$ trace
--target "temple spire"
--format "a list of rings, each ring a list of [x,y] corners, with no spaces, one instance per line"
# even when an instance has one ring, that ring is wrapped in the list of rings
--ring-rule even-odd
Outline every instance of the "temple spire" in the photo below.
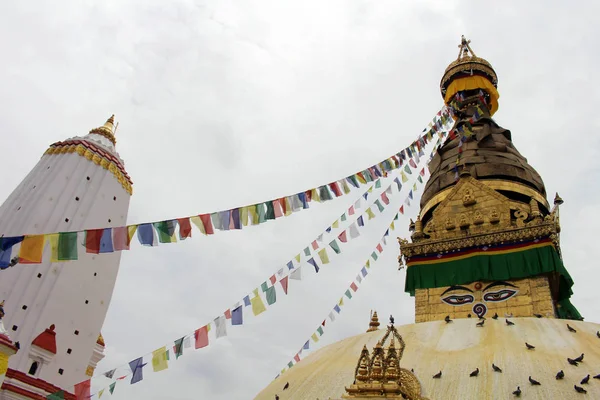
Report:
[[[380,324],[378,320],[378,316],[376,311],[374,311],[371,317],[371,318],[367,332],[370,332],[378,330],[380,328],[378,328]]]
[[[107,120],[103,126],[95,128],[90,130],[89,134],[94,134],[102,136],[106,138],[114,145],[116,145],[115,131],[116,131],[114,123],[114,113]]]

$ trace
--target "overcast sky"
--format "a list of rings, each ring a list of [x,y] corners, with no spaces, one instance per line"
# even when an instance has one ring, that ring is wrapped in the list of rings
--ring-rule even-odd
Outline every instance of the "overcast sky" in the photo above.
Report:
[[[566,202],[561,209],[563,257],[575,282],[573,302],[588,321],[598,321],[600,303],[598,295],[597,230],[600,224],[598,80],[599,2],[520,1],[482,4],[463,1],[267,1],[253,2],[174,0],[37,1],[33,2],[0,2],[0,120],[4,167],[0,198],[4,200],[37,162],[50,143],[87,132],[114,113],[119,123],[117,148],[135,185],[128,218],[129,224],[211,212],[288,195],[344,177],[389,156],[412,142],[442,105],[438,84],[446,66],[456,58],[461,33],[471,39],[474,52],[490,61],[499,75],[500,108],[494,119],[513,133],[514,144],[543,177],[550,201],[558,190]],[[103,331],[107,346],[99,371],[124,364],[206,324],[251,291],[294,256],[354,201],[359,192],[258,227],[203,237],[153,248],[136,247],[123,254],[118,281]],[[247,399],[258,393],[294,355],[343,294],[394,214],[390,211],[376,219],[350,249],[317,275],[310,272],[268,311],[201,350],[189,352],[166,371],[154,374],[148,365],[144,381],[132,386],[120,382],[113,399]],[[393,313],[398,324],[414,323],[414,300],[403,292],[405,271],[397,271],[397,245],[392,243],[334,324],[328,325],[320,346],[366,331],[370,309],[377,309],[384,320]],[[398,235],[406,237],[408,220],[419,212],[413,206],[399,222]]]

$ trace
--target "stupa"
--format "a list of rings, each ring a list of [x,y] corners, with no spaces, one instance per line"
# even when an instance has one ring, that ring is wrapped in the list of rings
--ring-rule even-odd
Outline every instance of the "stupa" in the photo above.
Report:
[[[103,357],[104,341],[100,334],[110,302],[117,276],[121,251],[102,254],[80,252],[77,260],[62,262],[52,259],[52,247],[56,246],[51,235],[46,243],[42,262],[13,266],[17,260],[13,260],[0,271],[0,300],[4,300],[5,317],[3,321],[6,330],[19,349],[8,361],[8,369],[0,391],[0,399],[39,399],[63,389],[65,398],[75,398],[72,394],[74,385],[91,377],[97,364]],[[0,235],[4,237],[78,231],[88,229],[125,226],[132,189],[132,183],[116,150],[114,117],[110,117],[103,126],[93,129],[86,136],[77,136],[51,145],[33,169],[0,207]]]
[[[586,398],[600,398],[600,324],[585,322],[570,300],[573,282],[561,260],[559,208],[563,201],[557,193],[552,204],[548,204],[543,180],[514,146],[511,132],[499,126],[492,118],[498,107],[497,74],[489,62],[475,55],[468,40],[463,37],[459,46],[459,56],[446,69],[440,84],[441,94],[456,119],[453,131],[429,164],[431,175],[424,192],[418,217],[410,226],[411,240],[400,239],[400,262],[406,265],[405,291],[415,298],[415,324],[395,326],[392,319],[385,330],[370,324],[367,332],[330,345],[311,354],[276,379],[257,395],[256,399],[411,399],[504,399],[520,397],[530,399],[569,399],[588,394]]]

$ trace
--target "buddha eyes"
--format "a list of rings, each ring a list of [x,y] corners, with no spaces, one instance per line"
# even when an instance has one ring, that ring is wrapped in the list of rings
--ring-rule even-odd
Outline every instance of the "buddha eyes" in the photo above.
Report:
[[[497,292],[493,292],[487,293],[483,296],[483,301],[497,302],[506,300],[513,296],[517,293],[515,290],[508,289],[504,289]]]
[[[442,301],[450,305],[462,305],[466,304],[471,303],[474,301],[474,297],[470,295],[453,295],[442,298]]]

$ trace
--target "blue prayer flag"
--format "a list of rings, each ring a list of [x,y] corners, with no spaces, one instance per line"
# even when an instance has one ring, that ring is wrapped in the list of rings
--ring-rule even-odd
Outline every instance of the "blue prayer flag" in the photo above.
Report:
[[[112,228],[105,228],[103,232],[101,237],[100,244],[99,253],[111,253],[115,250],[113,249],[112,232]]]
[[[294,269],[294,266],[292,261],[289,261],[287,264],[288,269],[290,270]]]
[[[154,246],[154,232],[152,224],[147,223],[138,225],[137,232],[138,239],[142,245],[149,246]]]
[[[336,304],[334,308],[335,311],[339,314],[341,311],[341,307],[340,309],[339,305]]]
[[[358,219],[357,222],[359,226],[364,226],[364,222],[362,214]]]
[[[308,341],[310,340],[306,341],[304,345],[303,344],[303,349],[308,350],[310,346],[310,341]]]
[[[307,262],[314,266],[316,273],[320,272],[319,271],[319,267],[313,257],[311,257]]]
[[[129,365],[133,373],[132,378],[130,383],[133,384],[143,380],[143,368],[146,364],[147,363],[143,363],[143,357],[141,357],[137,359],[130,362],[129,361]]]
[[[251,304],[251,302],[249,297],[248,295],[244,297],[243,302],[244,300],[244,305],[246,306],[250,306]]]
[[[242,325],[243,323],[243,315],[242,306],[239,306],[233,310],[232,311],[232,325]]]

